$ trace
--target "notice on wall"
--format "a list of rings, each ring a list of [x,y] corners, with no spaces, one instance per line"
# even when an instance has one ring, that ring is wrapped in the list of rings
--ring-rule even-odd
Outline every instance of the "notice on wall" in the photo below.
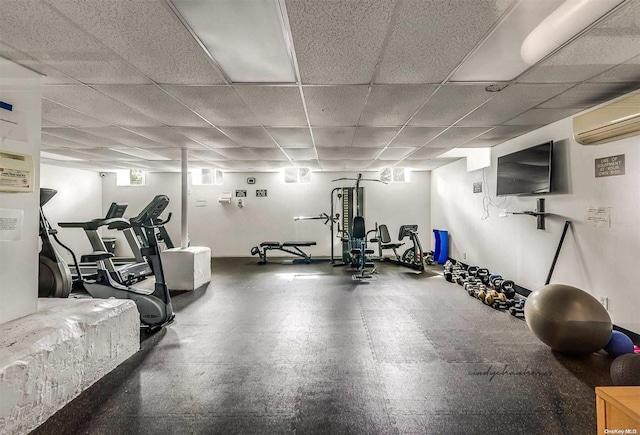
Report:
[[[196,207],[206,207],[207,205],[207,200],[205,199],[197,199],[196,202]]]
[[[482,191],[482,182],[474,182],[473,185],[473,193],[481,193]]]
[[[235,197],[238,198],[243,198],[247,196],[247,191],[245,190],[236,190],[235,193]]]
[[[621,175],[625,175],[625,155],[624,154],[596,159],[595,160],[595,178],[603,177]]]
[[[590,226],[604,228],[610,228],[610,207],[587,207],[585,213],[585,224]]]
[[[0,241],[17,241],[21,240],[22,233],[24,210],[0,209]]]

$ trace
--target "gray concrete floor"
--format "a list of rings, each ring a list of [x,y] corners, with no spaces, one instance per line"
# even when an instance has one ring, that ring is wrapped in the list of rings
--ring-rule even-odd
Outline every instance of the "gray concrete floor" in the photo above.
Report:
[[[34,434],[56,434],[321,433],[385,434],[390,433],[461,434],[590,434],[596,431],[594,386],[610,384],[608,370],[612,359],[601,353],[574,359],[553,352],[534,337],[523,321],[485,306],[456,285],[429,271],[421,274],[396,265],[381,264],[376,281],[361,283],[351,280],[351,270],[321,262],[309,265],[280,265],[275,258],[262,267],[253,259],[213,259],[213,280],[207,289],[174,295],[176,322],[162,331],[143,340],[140,352],[113,371],[37,429]]]

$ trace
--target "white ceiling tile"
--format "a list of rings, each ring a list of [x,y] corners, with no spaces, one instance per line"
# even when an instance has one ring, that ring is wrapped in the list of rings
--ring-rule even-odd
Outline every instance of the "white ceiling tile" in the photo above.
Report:
[[[404,161],[400,160],[376,160],[372,162],[371,163],[367,169],[372,170],[379,170],[383,168],[392,167],[402,163]]]
[[[637,56],[624,63],[616,66],[589,80],[592,82],[632,82],[636,83],[640,82],[640,56]]]
[[[288,167],[292,167],[292,164],[288,161],[267,161],[271,169],[282,169]],[[301,161],[293,165],[299,167],[306,167],[317,168],[319,167],[317,161],[313,162],[307,161]]]
[[[179,148],[185,148],[189,149],[194,148],[204,148],[200,144],[188,138],[170,127],[131,127],[127,129],[154,142],[165,146]],[[186,129],[189,130],[188,126]]]
[[[354,147],[378,147],[378,148],[386,146],[394,137],[400,129],[400,127],[358,127],[356,130],[352,145]]]
[[[541,125],[526,125],[522,126],[518,125],[502,125],[496,127],[469,141],[460,146],[464,148],[479,147],[492,147],[513,138],[529,132],[541,127]]]
[[[428,143],[427,146],[433,148],[451,148],[456,147],[469,140],[487,131],[489,129],[485,127],[452,127]]]
[[[378,155],[382,151],[383,147],[368,148],[366,147],[352,147],[348,156],[348,159],[353,160],[374,160]]]
[[[42,80],[42,84],[48,85],[55,84],[79,84],[79,82],[67,75],[44,63],[39,61],[32,57],[18,50],[11,46],[0,41],[0,57],[7,59],[33,70],[43,75]],[[3,32],[1,25],[2,21],[0,17],[0,38],[2,38]]]
[[[429,127],[446,126],[451,125],[468,113],[495,95],[496,94],[485,91],[485,85],[443,85],[416,115],[408,125],[415,126]]]
[[[116,126],[110,126],[106,127],[79,127],[79,129],[87,133],[105,138],[114,140],[124,145],[145,148],[152,148],[163,147],[166,145],[158,142],[157,142],[140,135]]]
[[[405,124],[437,87],[432,85],[374,85],[368,98],[360,120],[360,125],[371,126],[401,126]]]
[[[51,136],[56,136],[86,145],[93,148],[97,148],[102,147],[106,148],[124,145],[115,140],[94,135],[75,128],[42,128],[42,133],[45,133]]]
[[[583,110],[584,109],[578,108],[546,109],[540,109],[534,108],[506,122],[505,125],[544,125],[549,124],[570,116]]]
[[[171,159],[177,161],[181,161],[181,149],[175,148],[155,148],[154,147],[153,152],[157,154]]]
[[[248,147],[254,147],[273,148],[277,147],[276,143],[270,138],[264,128],[260,127],[224,127],[222,130],[236,143],[241,146]]]
[[[41,119],[41,127],[65,127],[62,125],[45,119]]]
[[[406,0],[402,3],[378,72],[376,83],[441,83],[463,59],[467,54],[487,33],[513,1],[504,0],[445,1],[439,0]]]
[[[63,85],[59,86],[51,86],[43,88],[43,97],[55,102],[68,106],[87,115],[98,119],[102,121],[116,125],[136,127],[137,126],[148,127],[161,125],[160,123],[93,89],[87,86],[70,86]]]
[[[284,153],[278,148],[252,148],[252,150],[259,158],[264,160],[279,161],[290,161]],[[290,150],[285,151],[291,156]],[[311,148],[306,150],[312,150]]]
[[[409,148],[387,148],[378,156],[378,160],[386,160],[384,161],[393,160],[401,160],[414,151],[416,148],[413,147]]]
[[[222,148],[215,150],[220,154],[225,157],[231,160],[256,160],[260,158],[256,153],[251,150],[247,148]]]
[[[295,167],[306,168],[316,169],[320,169],[320,165],[318,161],[319,160],[294,160],[293,163]],[[287,167],[283,165],[279,167]]]
[[[316,147],[320,148],[323,147],[350,147],[356,130],[356,127],[313,127],[313,131]]]
[[[42,99],[42,116],[43,120],[51,121],[61,125],[79,127],[99,127],[106,126],[109,124],[89,116],[46,99]]]
[[[46,0],[90,34],[94,35],[97,39],[139,70],[158,83],[203,84],[224,83],[201,48],[171,10],[163,1],[151,0],[108,0],[85,0],[81,2],[74,0]]]
[[[345,160],[344,165],[344,169],[347,170],[353,170],[364,171],[368,169],[369,167],[373,162],[373,160]]]
[[[315,150],[312,148],[290,148],[285,151],[291,158],[293,160],[312,160],[317,158]]]
[[[406,158],[405,162],[416,160],[435,159],[440,155],[448,151],[451,148],[441,148],[423,147],[418,149]]]
[[[335,171],[345,169],[345,160],[321,160],[323,159],[319,160],[319,164],[322,170],[325,171]]]
[[[370,82],[374,73],[376,63],[384,42],[386,32],[393,13],[395,0],[369,0],[351,1],[319,0],[310,1],[300,0],[287,0],[286,6],[302,82],[306,84],[365,84]]]
[[[423,160],[407,160],[400,163],[411,169],[418,170],[427,171],[432,170],[456,161],[461,159],[459,158],[449,158],[445,159]]]
[[[243,102],[232,88],[227,86],[171,86],[167,85],[162,87],[190,108],[216,126],[255,126],[260,124],[247,105]]]
[[[77,149],[90,148],[91,145],[71,140],[61,137],[55,135],[55,128],[47,128],[43,127],[41,134],[41,141],[42,145],[45,145],[50,148],[68,148]],[[48,131],[53,132],[54,135],[46,133]]]
[[[211,125],[207,122],[169,95],[162,89],[155,85],[99,85],[94,88],[112,98],[168,126],[203,127],[207,127]]]
[[[498,93],[489,101],[480,108],[461,120],[457,125],[462,126],[493,126],[501,124],[510,119],[532,108],[561,93],[573,85],[570,84],[516,84],[507,87]]]
[[[405,127],[389,146],[392,147],[420,147],[442,132],[445,128],[437,127]]]
[[[575,40],[524,75],[518,82],[540,83],[561,82],[581,82],[604,72],[613,66],[623,63],[632,58],[640,55],[639,31],[640,27],[640,1],[630,1],[620,10]]]
[[[349,154],[350,150],[349,148],[340,148],[335,147],[331,148],[318,148],[318,156],[320,160],[343,160],[347,158]]]
[[[230,170],[243,171],[254,169],[265,169],[267,168],[266,164],[263,168],[255,168],[256,165],[260,164],[261,161],[246,159],[241,160],[234,160],[222,161],[216,162],[216,165],[224,169]]]
[[[550,108],[554,109],[571,108],[589,108],[608,101],[636,90],[640,87],[640,82],[632,82],[630,83],[582,83],[553,98],[538,106],[537,108]],[[639,73],[640,78],[640,65],[638,65]]]
[[[298,86],[234,86],[234,88],[242,99],[256,115],[260,123],[265,126],[308,126]]]
[[[313,147],[313,144],[310,132],[308,127],[304,127],[300,128],[267,128],[267,130],[282,148],[298,148]]]
[[[189,152],[189,155],[196,157],[203,160],[212,161],[216,162],[219,161],[225,161],[229,159],[221,154],[215,151],[209,150],[194,150]]]
[[[315,86],[313,87],[303,87],[304,94],[311,125],[314,126],[355,126],[363,109],[367,94],[367,86]]]
[[[120,58],[113,52],[90,37],[44,3],[36,0],[3,0],[0,4],[0,33],[4,42],[59,71],[84,83],[145,83],[150,82],[145,76]]]
[[[239,146],[238,144],[215,128],[211,127],[206,128],[200,127],[175,127],[171,130],[180,134],[187,138],[206,146],[214,149],[223,148],[234,148]]]

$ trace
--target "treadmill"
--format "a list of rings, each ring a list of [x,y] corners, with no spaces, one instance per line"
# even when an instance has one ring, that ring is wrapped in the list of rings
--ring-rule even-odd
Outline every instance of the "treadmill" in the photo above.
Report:
[[[143,280],[148,276],[152,275],[151,267],[142,254],[140,247],[141,242],[131,228],[126,228],[122,230],[134,254],[134,258],[111,258],[107,265],[108,271],[116,281],[125,285],[130,285]],[[58,224],[61,228],[81,228],[85,231],[94,252],[108,252],[104,242],[98,231],[99,227],[108,226],[117,219],[122,219],[129,204],[113,202],[110,207],[105,217],[85,222],[62,222]],[[98,268],[95,262],[86,261],[94,253],[81,256],[80,268],[83,278],[95,278]],[[77,280],[77,274],[74,274],[73,279]]]

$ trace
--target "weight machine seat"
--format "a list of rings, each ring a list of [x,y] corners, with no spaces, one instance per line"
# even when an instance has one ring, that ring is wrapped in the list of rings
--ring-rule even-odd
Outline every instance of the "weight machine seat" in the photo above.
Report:
[[[288,242],[284,242],[282,243],[282,247],[287,247],[306,246],[312,246],[316,245],[316,241],[302,241],[294,242],[290,241]]]
[[[279,242],[271,241],[266,241],[261,243],[260,242],[260,247],[280,247],[281,244]]]

